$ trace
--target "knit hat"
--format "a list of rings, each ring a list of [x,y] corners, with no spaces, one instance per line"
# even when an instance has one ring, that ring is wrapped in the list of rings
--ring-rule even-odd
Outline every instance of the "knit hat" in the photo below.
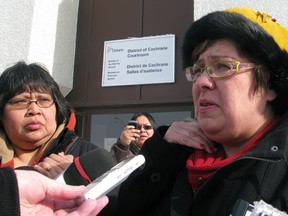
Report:
[[[268,32],[274,39],[281,49],[288,51],[288,28],[284,28],[286,27],[280,25],[275,18],[270,15],[266,13],[261,11],[257,11],[250,8],[231,8],[224,11],[231,12],[235,12],[241,14],[250,20],[257,23],[258,24]]]

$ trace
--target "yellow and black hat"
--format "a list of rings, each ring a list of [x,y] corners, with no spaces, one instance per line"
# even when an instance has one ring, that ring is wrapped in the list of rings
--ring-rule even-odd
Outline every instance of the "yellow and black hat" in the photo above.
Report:
[[[257,11],[251,8],[247,8],[246,7],[242,8],[231,8],[224,11],[238,13],[244,16],[250,20],[257,23],[259,25],[272,36],[281,49],[288,51],[288,28],[287,28],[283,26],[278,23],[276,18],[266,13],[261,11]]]

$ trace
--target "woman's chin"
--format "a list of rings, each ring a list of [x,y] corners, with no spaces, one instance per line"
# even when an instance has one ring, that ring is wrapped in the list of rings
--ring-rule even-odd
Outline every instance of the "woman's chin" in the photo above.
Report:
[[[208,135],[209,134],[213,134],[217,133],[221,129],[221,125],[219,121],[217,121],[214,119],[200,119],[202,120],[198,120],[200,127],[203,131],[204,133]]]

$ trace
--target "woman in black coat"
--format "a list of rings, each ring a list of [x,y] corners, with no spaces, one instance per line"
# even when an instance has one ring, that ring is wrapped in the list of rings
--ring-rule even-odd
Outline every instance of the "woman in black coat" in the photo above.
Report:
[[[232,214],[234,207],[238,200],[242,200],[253,205],[261,200],[282,211],[288,212],[288,169],[287,165],[288,145],[288,45],[287,41],[288,29],[278,24],[270,15],[248,8],[236,8],[211,13],[194,22],[186,33],[183,46],[183,66],[187,80],[191,82],[195,114],[195,122],[176,122],[169,126],[158,127],[153,137],[148,140],[140,151],[146,158],[146,167],[134,173],[129,178],[120,188],[115,215],[125,216],[130,215],[144,216],[165,215],[220,216],[228,216]]]

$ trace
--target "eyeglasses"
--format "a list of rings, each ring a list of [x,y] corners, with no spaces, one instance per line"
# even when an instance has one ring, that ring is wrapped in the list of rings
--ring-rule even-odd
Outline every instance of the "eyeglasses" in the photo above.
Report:
[[[210,78],[222,78],[229,77],[236,73],[242,72],[246,72],[246,70],[251,69],[256,67],[255,64],[251,63],[241,63],[237,61],[224,61],[222,62],[216,62],[210,65],[205,67],[201,67],[196,64],[192,66],[185,68],[185,74],[188,81],[196,82],[199,77],[206,71]]]
[[[143,130],[150,130],[154,128],[150,125],[138,125],[137,129],[140,130],[143,128],[145,129]]]
[[[27,108],[32,104],[30,103],[35,102],[38,107],[43,108],[48,108],[52,106],[55,102],[53,99],[49,98],[41,98],[36,100],[22,99],[17,99],[6,102],[10,104],[11,104],[12,107],[16,109],[23,109]]]

